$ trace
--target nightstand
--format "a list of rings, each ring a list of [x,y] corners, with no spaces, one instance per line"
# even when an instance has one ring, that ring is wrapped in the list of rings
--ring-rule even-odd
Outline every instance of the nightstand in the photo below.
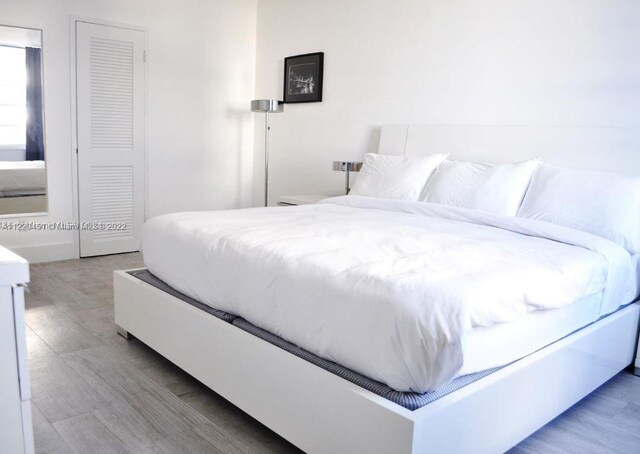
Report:
[[[291,195],[279,196],[277,200],[277,206],[295,206],[300,205],[313,204],[332,196],[316,194],[311,194],[309,195]]]

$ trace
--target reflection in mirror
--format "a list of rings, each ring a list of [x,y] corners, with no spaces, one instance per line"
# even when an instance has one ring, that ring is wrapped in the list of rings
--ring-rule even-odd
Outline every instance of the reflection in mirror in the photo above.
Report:
[[[27,213],[47,212],[47,200],[44,137],[42,67],[42,34],[41,30],[4,26],[0,26],[0,215],[17,215]]]

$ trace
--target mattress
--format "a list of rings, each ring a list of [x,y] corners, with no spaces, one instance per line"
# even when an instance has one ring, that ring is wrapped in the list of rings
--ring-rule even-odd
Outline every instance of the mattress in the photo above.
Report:
[[[523,357],[552,343],[584,327],[601,318],[606,312],[601,311],[602,294],[595,294],[558,309],[553,310],[533,311],[522,317],[509,323],[499,324],[488,327],[476,327],[467,336],[465,340],[465,361],[459,374],[464,375],[485,367],[489,368],[506,364]],[[632,254],[630,262],[632,278],[630,284],[632,295],[640,295],[640,254]]]
[[[465,361],[458,375],[465,375],[479,370],[501,366],[510,363],[542,348],[596,321],[601,317],[600,310],[601,295],[592,295],[561,308],[551,310],[533,311],[518,319],[508,323],[498,324],[487,327],[477,327],[471,330],[464,338]]]
[[[22,197],[37,196],[41,196],[46,195],[46,190],[43,186],[42,188],[32,189],[16,189],[6,190],[0,191],[0,197]]]
[[[44,194],[46,185],[45,161],[0,161],[0,196],[39,195]]]
[[[530,353],[633,300],[638,288],[630,254],[614,243],[592,235],[538,221],[505,217],[427,203],[403,202],[348,196],[309,206],[285,208],[268,208],[164,215],[147,222],[143,228],[142,247],[145,264],[150,271],[178,291],[210,307],[243,317],[247,322],[306,351],[399,391],[423,394],[440,388],[455,378],[498,367]],[[528,324],[536,327],[527,338],[520,333]],[[494,333],[504,331],[504,338]]]
[[[248,322],[240,317],[210,307],[179,292],[155,276],[146,269],[129,271],[129,274],[189,304],[239,328],[340,377],[408,409],[413,411],[439,399],[500,369],[509,363],[538,350],[590,324],[598,318],[597,314],[598,298],[593,297],[554,311],[546,311],[529,314],[515,323],[474,330],[467,338],[469,358],[479,358],[492,351],[493,361],[497,366],[469,374],[464,372],[450,382],[432,391],[424,393],[404,392],[397,391],[384,384],[374,380],[338,364],[324,359]],[[473,369],[478,367],[471,361],[466,367]]]

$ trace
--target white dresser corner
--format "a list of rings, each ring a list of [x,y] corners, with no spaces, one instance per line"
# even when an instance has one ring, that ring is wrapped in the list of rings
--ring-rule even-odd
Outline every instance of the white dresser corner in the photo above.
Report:
[[[2,443],[0,451],[10,453],[33,453],[34,449],[31,413],[31,394],[27,359],[24,294],[24,284],[29,283],[29,266],[27,261],[3,247],[0,247],[0,365],[0,418],[0,439]]]

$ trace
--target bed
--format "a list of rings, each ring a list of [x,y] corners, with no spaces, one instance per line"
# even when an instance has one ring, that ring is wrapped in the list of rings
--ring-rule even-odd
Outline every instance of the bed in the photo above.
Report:
[[[46,182],[45,165],[44,161],[0,161],[0,197],[32,196],[45,195]]]
[[[45,161],[0,161],[0,215],[26,213],[43,212],[47,210]]]
[[[509,448],[576,402],[632,362],[638,323],[638,256],[595,236],[533,220],[524,220],[433,204],[350,196],[331,199],[314,206],[242,210],[226,213],[190,213],[165,216],[147,223],[142,239],[145,263],[155,279],[171,287],[171,291],[126,271],[115,273],[115,321],[123,335],[133,334],[248,413],[308,452],[495,452]],[[528,139],[526,130],[394,126],[383,128],[379,151],[408,154],[447,147],[467,149],[466,139],[480,148],[512,136]],[[592,131],[537,130],[533,142],[549,140],[570,150]],[[420,405],[407,406],[353,376],[380,382],[401,394],[428,395],[449,386],[448,390]],[[612,137],[589,138],[589,148],[605,147]],[[343,374],[314,357],[352,371]],[[223,315],[204,310],[198,304],[220,311]],[[433,282],[425,283],[424,276],[434,276]]]

